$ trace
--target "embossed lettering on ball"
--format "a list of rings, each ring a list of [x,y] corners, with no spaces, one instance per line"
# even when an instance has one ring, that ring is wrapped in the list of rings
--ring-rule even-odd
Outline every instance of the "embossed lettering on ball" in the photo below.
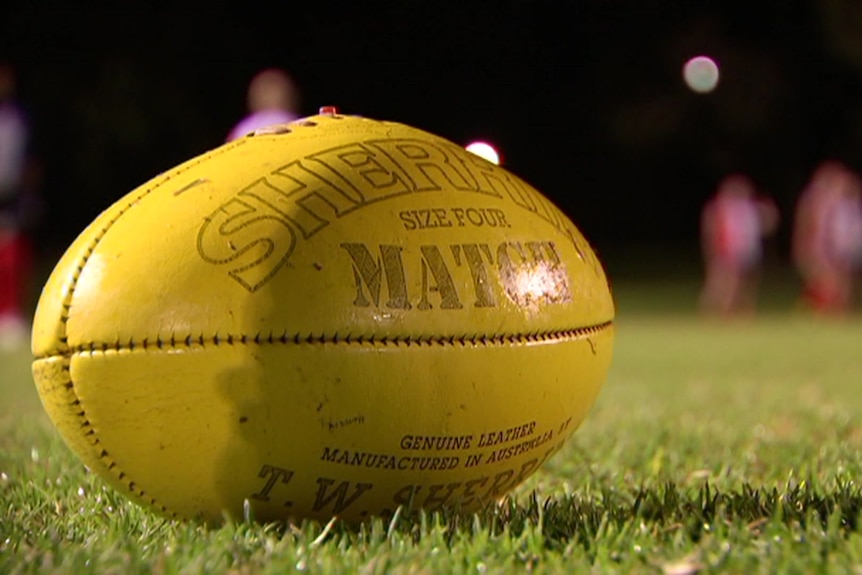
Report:
[[[134,501],[164,515],[220,522],[225,516],[242,517],[245,500],[259,520],[341,517],[350,521],[391,513],[399,506],[475,509],[504,495],[543,465],[583,421],[602,387],[612,355],[614,305],[602,267],[581,233],[552,203],[518,177],[444,139],[401,124],[329,113],[259,132],[210,151],[154,178],[107,208],[70,246],[43,289],[34,321],[32,370],[44,407],[69,446],[89,468]]]

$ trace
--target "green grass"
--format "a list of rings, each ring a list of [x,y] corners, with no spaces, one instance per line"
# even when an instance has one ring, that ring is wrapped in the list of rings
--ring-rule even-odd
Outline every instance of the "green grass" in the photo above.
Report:
[[[656,573],[733,572],[862,572],[862,491],[857,483],[862,465],[862,316],[830,321],[791,311],[790,295],[751,321],[712,322],[685,312],[694,307],[696,284],[651,283],[616,286],[620,310],[614,363],[603,393],[587,421],[563,450],[502,505],[474,516],[433,515],[372,522],[356,530],[339,524],[265,525],[241,522],[210,530],[192,523],[166,521],[135,507],[87,473],[63,444],[43,414],[29,376],[27,354],[0,355],[0,572],[199,573],[223,572],[492,573],[531,570],[535,572]]]

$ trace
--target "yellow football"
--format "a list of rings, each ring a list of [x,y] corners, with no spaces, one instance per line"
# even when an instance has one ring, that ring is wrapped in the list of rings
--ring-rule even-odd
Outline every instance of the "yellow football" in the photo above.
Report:
[[[350,522],[393,512],[397,507],[471,510],[499,498],[541,467],[583,421],[603,385],[612,355],[614,306],[604,271],[584,237],[561,211],[522,179],[440,137],[400,124],[328,112],[260,131],[196,157],[140,186],[100,214],[67,249],[41,292],[33,328],[33,373],[44,407],[66,442],[87,466],[130,499],[164,515],[218,522],[251,510],[258,520],[342,517]]]

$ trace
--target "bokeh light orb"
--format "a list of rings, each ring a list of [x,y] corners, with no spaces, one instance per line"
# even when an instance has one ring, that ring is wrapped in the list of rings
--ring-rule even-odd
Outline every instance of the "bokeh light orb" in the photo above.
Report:
[[[476,141],[469,144],[465,147],[467,151],[479,156],[496,165],[500,165],[500,155],[494,147],[488,143],[483,141]]]
[[[683,78],[687,86],[693,91],[697,93],[708,93],[714,90],[718,84],[719,80],[719,68],[715,60],[707,56],[697,56],[688,60],[683,67]]]

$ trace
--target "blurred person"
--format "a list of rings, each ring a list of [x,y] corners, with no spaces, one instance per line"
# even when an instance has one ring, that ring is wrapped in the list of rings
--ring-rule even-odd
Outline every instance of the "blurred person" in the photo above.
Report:
[[[850,310],[854,277],[862,264],[862,185],[860,177],[841,162],[827,159],[817,167],[797,202],[792,249],[793,259],[804,283],[802,299],[803,304],[817,312],[842,314]]]
[[[28,152],[29,128],[27,118],[16,100],[16,80],[14,67],[9,62],[0,62],[0,349],[11,349],[21,346],[26,342],[28,331],[25,308],[26,296],[32,265],[31,249],[27,232],[30,185],[30,170]]]
[[[231,141],[244,136],[256,130],[267,126],[295,121],[299,116],[298,107],[298,93],[295,85],[289,74],[279,69],[269,68],[261,71],[254,76],[250,82],[247,94],[247,103],[248,115],[235,125],[228,135],[225,141]]]
[[[763,238],[776,230],[779,218],[777,207],[772,200],[757,193],[755,185],[747,176],[740,174],[731,174],[722,179],[715,194],[706,204],[701,215],[701,237],[705,268],[705,279],[700,298],[701,309],[707,313],[727,316],[753,313],[755,306],[757,285],[763,251]]]

